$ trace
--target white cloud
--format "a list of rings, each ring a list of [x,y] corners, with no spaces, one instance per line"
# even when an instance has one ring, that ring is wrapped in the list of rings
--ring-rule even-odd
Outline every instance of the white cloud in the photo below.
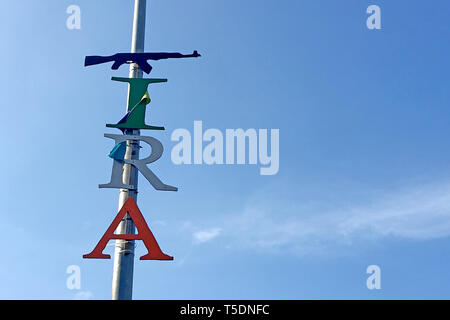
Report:
[[[193,236],[196,243],[203,243],[208,242],[212,240],[217,237],[221,233],[222,229],[220,228],[213,228],[209,229],[195,232],[193,235]]]
[[[355,244],[392,238],[416,240],[425,240],[446,237],[450,236],[450,184],[442,184],[399,191],[385,195],[377,195],[376,200],[368,201],[367,205],[352,206],[336,208],[325,212],[318,208],[322,205],[303,207],[293,201],[288,205],[282,201],[261,202],[246,207],[241,214],[226,216],[219,225],[223,226],[222,236],[235,248],[253,248],[276,251],[292,251],[303,254],[316,253],[331,249],[337,246],[349,246]],[[205,242],[211,240],[219,234],[221,229],[216,228],[195,233],[194,237],[200,242]]]
[[[74,300],[89,300],[93,298],[93,293],[90,291],[78,291],[74,296]]]

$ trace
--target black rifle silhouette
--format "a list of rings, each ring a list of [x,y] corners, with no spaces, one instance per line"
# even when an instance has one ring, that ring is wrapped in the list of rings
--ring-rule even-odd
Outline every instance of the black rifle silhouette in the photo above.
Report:
[[[138,64],[141,69],[148,74],[152,71],[152,66],[146,60],[157,60],[173,58],[187,58],[202,57],[197,51],[194,51],[193,54],[185,55],[178,53],[158,52],[160,53],[118,53],[114,55],[110,56],[87,56],[85,59],[85,66],[89,66],[94,65],[101,64],[114,61],[111,69],[116,70],[122,65],[128,63],[134,63]]]

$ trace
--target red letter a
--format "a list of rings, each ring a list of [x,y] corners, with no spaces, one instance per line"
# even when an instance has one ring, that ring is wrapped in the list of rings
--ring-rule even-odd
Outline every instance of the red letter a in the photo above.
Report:
[[[107,230],[95,248],[91,253],[83,256],[83,258],[102,259],[110,259],[110,256],[102,253],[110,239],[141,240],[143,241],[148,251],[148,253],[140,258],[140,260],[173,260],[173,257],[167,255],[162,252],[157,242],[147,224],[142,214],[133,198],[128,198],[108,229]],[[126,213],[128,213],[137,228],[138,232],[137,234],[114,234],[115,231]]]

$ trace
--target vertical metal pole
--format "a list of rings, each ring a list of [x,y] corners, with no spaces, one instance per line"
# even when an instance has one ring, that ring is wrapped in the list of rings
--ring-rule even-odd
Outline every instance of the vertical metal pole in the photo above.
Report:
[[[134,241],[118,239],[115,244],[113,275],[112,286],[112,300],[131,300],[133,287],[134,255],[134,251],[135,245]],[[144,52],[146,9],[146,0],[135,0],[131,52],[134,53]],[[124,164],[123,177],[123,183],[138,186],[138,172],[135,167],[128,164]],[[135,234],[135,225],[127,213],[115,232],[118,234]],[[125,159],[139,159],[139,141],[127,141],[127,145]],[[137,190],[120,189],[119,202],[118,206],[120,210],[127,199],[131,197],[137,200]],[[129,78],[142,78],[143,74],[137,64],[130,64]],[[140,135],[140,130],[127,130],[124,134]]]

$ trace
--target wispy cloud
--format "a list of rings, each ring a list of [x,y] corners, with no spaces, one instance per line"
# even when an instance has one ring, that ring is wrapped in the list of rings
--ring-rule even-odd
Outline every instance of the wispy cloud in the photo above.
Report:
[[[212,229],[203,230],[195,232],[193,234],[194,239],[196,243],[203,243],[208,242],[212,240],[217,237],[221,233],[222,229],[220,228],[210,228]]]
[[[197,242],[204,242],[212,240],[220,234],[225,239],[235,248],[252,248],[278,251],[279,249],[290,250],[304,254],[313,252],[317,253],[338,246],[350,246],[356,242],[375,241],[392,238],[423,240],[441,238],[450,236],[450,184],[437,185],[412,188],[389,193],[367,201],[366,205],[340,207],[323,212],[319,205],[306,208],[291,202],[288,207],[283,201],[248,205],[241,213],[225,217],[219,221],[213,223],[222,227],[197,232],[193,235]]]
[[[74,296],[74,300],[89,300],[93,298],[93,293],[90,291],[78,291]]]

